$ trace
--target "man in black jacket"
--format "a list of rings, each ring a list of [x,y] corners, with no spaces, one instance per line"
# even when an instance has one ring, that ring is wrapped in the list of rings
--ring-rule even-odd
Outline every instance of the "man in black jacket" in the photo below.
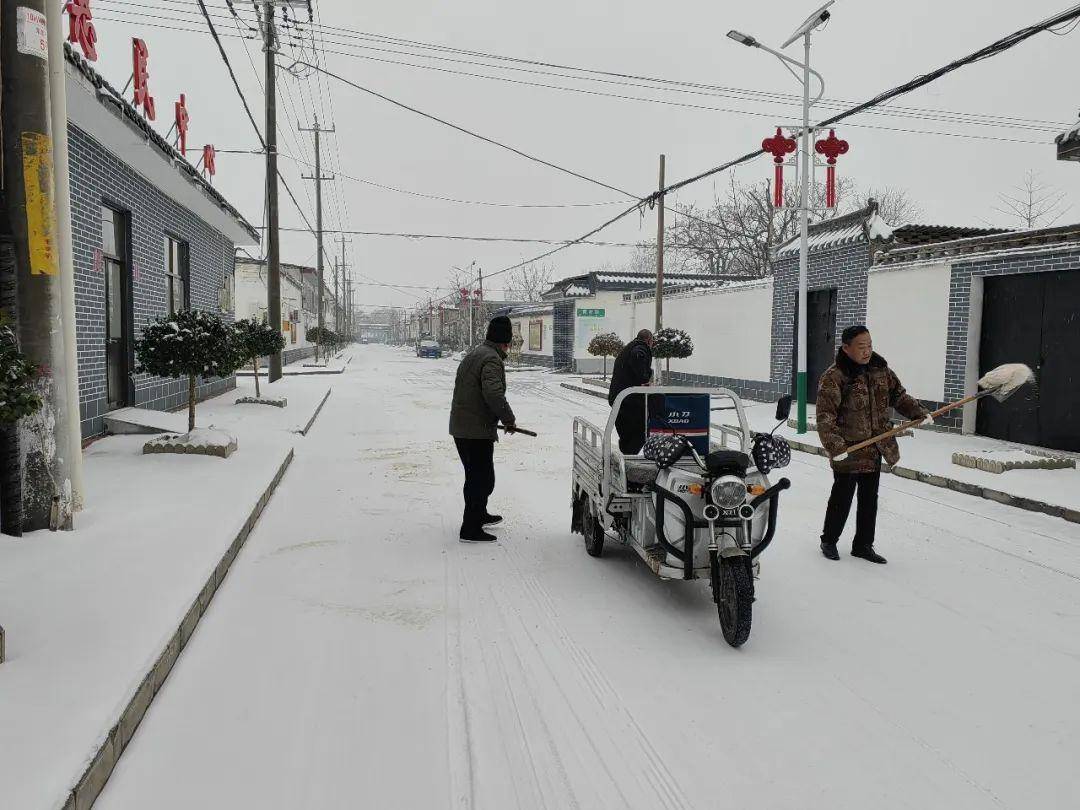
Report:
[[[644,328],[621,351],[614,362],[608,399],[611,406],[620,392],[631,387],[648,385],[653,377],[652,360],[653,333]],[[647,425],[645,396],[640,395],[630,395],[623,401],[616,423],[620,451],[628,455],[637,455],[645,443]]]
[[[497,437],[497,425],[500,419],[505,427],[514,428],[515,416],[506,398],[506,381],[504,364],[513,336],[512,326],[508,317],[500,316],[492,319],[488,326],[485,341],[474,348],[461,360],[457,371],[449,422],[449,432],[453,436],[465,472],[463,520],[458,537],[464,542],[491,541],[496,539],[482,527],[501,522],[502,517],[488,513],[487,504],[495,485],[493,450]]]

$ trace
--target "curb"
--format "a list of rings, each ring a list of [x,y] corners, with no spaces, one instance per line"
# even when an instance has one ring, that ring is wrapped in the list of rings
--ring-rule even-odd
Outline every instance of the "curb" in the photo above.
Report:
[[[320,413],[329,397],[332,392],[332,387],[330,387],[320,402],[314,413],[306,424],[302,429],[298,429],[296,432],[306,437]]]
[[[245,523],[211,573],[157,659],[121,712],[119,720],[114,724],[62,805],[63,810],[89,810],[97,799],[153,700],[161,688],[229,570],[294,458],[294,452],[291,448],[273,478],[258,500]]]
[[[924,472],[909,468],[899,466],[882,469],[899,477],[989,500],[1008,506],[1061,518],[1070,522],[1080,524],[1080,510],[1068,508],[1036,500],[1014,495],[956,479]],[[822,447],[788,437],[784,437],[792,449],[810,454],[828,458],[828,454]],[[570,390],[607,399],[603,393],[570,383],[563,382],[561,386]]]

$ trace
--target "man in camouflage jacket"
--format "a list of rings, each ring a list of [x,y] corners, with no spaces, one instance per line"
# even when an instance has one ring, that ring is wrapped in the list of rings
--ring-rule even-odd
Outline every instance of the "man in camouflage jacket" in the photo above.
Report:
[[[899,379],[881,356],[873,352],[870,333],[864,325],[845,328],[835,363],[825,372],[820,381],[816,407],[817,430],[823,446],[830,455],[834,481],[828,504],[821,541],[822,554],[830,560],[838,560],[837,544],[849,514],[853,497],[858,492],[856,529],[851,555],[881,564],[887,561],[873,549],[875,533],[878,494],[882,458],[891,465],[896,464],[901,456],[896,438],[889,438],[849,455],[844,452],[846,448],[890,429],[889,412],[892,407],[908,419],[929,418],[927,410],[905,390]]]

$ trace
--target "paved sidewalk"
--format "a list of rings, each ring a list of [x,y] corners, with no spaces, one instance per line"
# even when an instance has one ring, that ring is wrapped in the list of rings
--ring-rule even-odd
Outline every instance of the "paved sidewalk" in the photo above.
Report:
[[[237,435],[240,449],[229,459],[192,455],[143,455],[141,449],[148,436],[109,436],[94,443],[84,452],[88,507],[77,515],[75,532],[34,532],[20,539],[0,537],[0,623],[5,627],[8,660],[0,666],[0,775],[4,795],[0,807],[25,808],[89,807],[179,654],[291,460],[294,446],[304,441],[298,434],[329,395],[328,382],[294,378],[263,388],[265,392],[289,397],[287,409],[234,404],[238,397],[253,392],[252,380],[239,381],[237,389],[198,405],[197,424],[223,428]]]

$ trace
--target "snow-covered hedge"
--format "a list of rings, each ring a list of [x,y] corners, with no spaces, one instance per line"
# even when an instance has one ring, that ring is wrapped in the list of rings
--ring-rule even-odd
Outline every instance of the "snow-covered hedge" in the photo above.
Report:
[[[15,333],[7,323],[0,319],[0,424],[11,424],[23,417],[35,413],[42,405],[42,400],[35,387],[35,381],[39,375],[39,370],[18,351]]]

